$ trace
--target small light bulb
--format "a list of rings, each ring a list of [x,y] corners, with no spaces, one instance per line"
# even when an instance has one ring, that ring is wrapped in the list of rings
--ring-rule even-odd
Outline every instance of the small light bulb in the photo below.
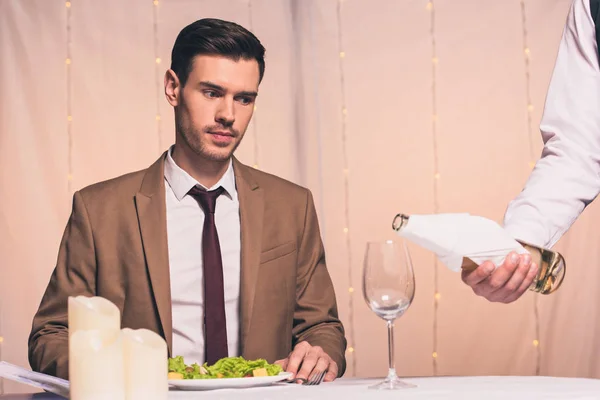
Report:
[[[355,351],[353,347],[349,347],[347,351],[350,353],[353,353]]]
[[[531,112],[534,110],[534,106],[531,104],[529,104],[528,107],[528,111]]]
[[[161,59],[160,58],[156,58],[156,60],[155,60],[157,64],[160,64],[161,63]]]
[[[431,1],[427,3],[426,9],[429,11],[431,11],[433,8],[433,4]]]
[[[438,356],[438,353],[437,352],[433,352],[432,356],[435,360]]]
[[[65,61],[66,64],[69,65],[71,64],[71,59],[69,58],[68,57]]]
[[[65,4],[66,8],[70,8],[71,6],[71,2],[69,1],[68,0]]]
[[[153,3],[155,6],[158,6],[159,2],[158,0],[154,0]]]
[[[343,51],[342,50],[339,54],[340,58],[345,58],[345,52]]]
[[[440,173],[435,173],[434,178],[437,180],[441,179],[440,178]]]
[[[525,54],[528,55],[530,54],[530,50],[528,47],[524,49]]]
[[[156,117],[156,121],[160,121],[161,120],[161,116],[160,115],[156,115],[155,119]]]
[[[257,110],[257,106],[255,105],[254,104],[253,110],[256,111]]]
[[[433,56],[432,61],[434,64],[438,64],[439,63],[439,59],[436,57],[434,57]]]
[[[1,335],[0,337],[0,342],[1,344],[4,340],[4,339]]]
[[[67,180],[70,181],[74,180],[73,179],[73,175],[72,174],[68,174],[67,176]]]
[[[73,118],[72,117],[70,114],[68,117],[67,115],[67,121],[71,122]]]
[[[539,346],[539,341],[536,339],[534,341],[533,339],[533,344],[536,348],[537,347]]]
[[[442,295],[438,292],[437,294],[436,292],[434,296],[435,300],[440,300],[441,296]]]
[[[343,230],[344,233],[348,233],[349,231],[349,230],[346,226]]]
[[[351,287],[348,289],[349,293],[353,293],[354,292],[354,288],[352,287]]]
[[[535,162],[531,161],[530,160],[529,165],[530,169],[533,169],[535,166]]]
[[[256,163],[255,165],[254,163],[253,168],[258,169],[259,169],[259,167]]]

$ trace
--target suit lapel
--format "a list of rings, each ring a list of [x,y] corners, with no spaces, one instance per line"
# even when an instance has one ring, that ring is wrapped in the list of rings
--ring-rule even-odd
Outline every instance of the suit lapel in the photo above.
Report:
[[[253,178],[250,168],[242,164],[234,158],[234,169],[240,207],[241,245],[241,290],[240,294],[241,312],[241,334],[242,354],[244,354],[252,316],[259,266],[264,210],[264,201],[263,192]]]
[[[164,335],[168,348],[169,355],[172,354],[172,326],[170,280],[170,275],[168,255],[164,174],[164,161],[166,153],[146,171],[140,190],[135,196],[136,208],[145,256],[152,289]]]

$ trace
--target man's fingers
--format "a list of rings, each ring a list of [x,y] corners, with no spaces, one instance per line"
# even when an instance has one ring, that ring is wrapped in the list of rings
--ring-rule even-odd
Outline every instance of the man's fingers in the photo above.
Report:
[[[289,360],[289,358],[285,358],[287,359],[278,360],[273,363],[277,365],[278,365],[285,371],[287,367]]]
[[[474,270],[471,271],[463,270],[461,275],[464,282],[468,285],[472,287],[487,279],[490,275],[494,272],[495,268],[494,264],[490,261],[486,261]]]
[[[515,272],[519,265],[520,258],[517,254],[513,252],[508,256],[503,264],[484,282],[481,284],[485,284],[490,292],[494,292],[503,288],[506,283],[508,282]]]
[[[326,354],[322,353],[322,355],[318,360],[316,364],[309,375],[309,379],[313,378],[316,375],[322,372],[327,370],[330,364],[330,359]]]
[[[512,296],[521,286],[526,277],[530,270],[531,264],[531,257],[528,253],[520,257],[520,261],[518,266],[512,275],[506,283],[501,290],[505,293],[505,297]]]
[[[334,361],[330,361],[327,374],[325,375],[324,380],[326,382],[330,382],[334,381],[337,377],[338,373],[338,367],[336,362]]]
[[[530,287],[538,272],[538,265],[535,263],[531,263],[529,270],[526,276],[522,282],[520,286],[512,295],[508,296],[505,300],[506,304],[514,301],[521,297],[526,290]]]
[[[301,363],[309,349],[310,349],[310,345],[305,342],[297,344],[293,351],[288,358],[288,364],[285,372],[291,372],[295,376]]]
[[[320,359],[320,357],[323,353],[320,347],[313,347],[304,357],[302,361],[302,366],[298,373],[297,372],[296,378],[308,379],[308,378]]]

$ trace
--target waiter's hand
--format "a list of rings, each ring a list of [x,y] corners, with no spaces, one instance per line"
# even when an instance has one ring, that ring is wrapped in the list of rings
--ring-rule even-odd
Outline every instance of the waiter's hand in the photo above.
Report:
[[[293,350],[286,359],[276,361],[275,364],[279,365],[287,372],[293,373],[295,379],[303,378],[308,380],[317,374],[323,371],[328,371],[323,379],[326,382],[334,381],[338,373],[338,367],[336,362],[332,360],[330,356],[326,354],[322,348],[318,346],[311,346],[308,342],[304,341],[297,344]]]
[[[529,287],[532,283],[537,273],[538,268],[537,264],[531,262],[531,256],[527,254],[520,255],[512,251],[507,257],[502,265],[495,269],[494,265],[491,261],[487,261],[478,266],[466,258],[463,263],[462,280],[474,290],[475,294],[483,297],[492,302],[510,303],[518,299]]]

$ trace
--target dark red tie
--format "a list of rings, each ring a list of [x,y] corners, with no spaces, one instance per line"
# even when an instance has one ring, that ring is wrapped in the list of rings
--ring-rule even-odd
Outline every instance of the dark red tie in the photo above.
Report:
[[[207,191],[196,186],[188,193],[196,199],[204,211],[205,216],[202,239],[203,269],[204,283],[204,314],[205,336],[205,360],[210,366],[220,359],[228,356],[226,321],[224,298],[223,270],[221,253],[218,235],[215,223],[215,209],[217,197],[224,192],[224,187],[211,191]]]

